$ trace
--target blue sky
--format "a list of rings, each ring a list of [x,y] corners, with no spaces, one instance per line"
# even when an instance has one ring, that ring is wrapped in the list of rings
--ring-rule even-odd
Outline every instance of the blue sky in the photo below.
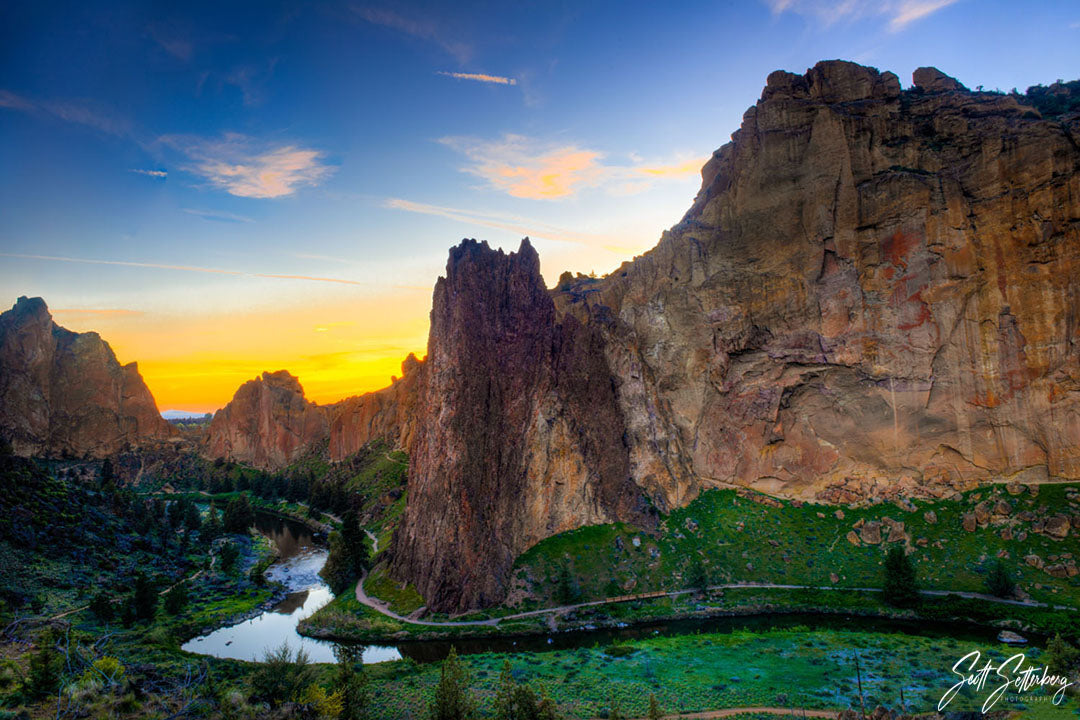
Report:
[[[650,247],[684,213],[698,187],[700,163],[730,137],[773,69],[801,72],[821,59],[844,58],[896,72],[905,86],[919,65],[935,65],[971,87],[1010,89],[1080,76],[1080,3],[949,0],[698,2],[366,3],[69,3],[7,2],[0,10],[0,287],[10,303],[21,294],[43,296],[66,327],[101,330],[124,362],[137,359],[161,405],[203,410],[221,406],[239,382],[265,369],[291,368],[320,402],[381,386],[408,350],[423,351],[431,286],[444,265],[447,247],[469,236],[512,250],[527,233],[540,250],[544,275],[552,283],[562,270],[603,273]]]

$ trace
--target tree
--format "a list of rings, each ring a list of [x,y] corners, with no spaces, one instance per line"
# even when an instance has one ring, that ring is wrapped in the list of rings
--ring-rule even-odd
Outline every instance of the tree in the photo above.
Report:
[[[92,599],[89,605],[90,612],[103,622],[107,622],[115,617],[115,608],[109,596],[103,591],[99,591]]]
[[[1080,657],[1080,650],[1065,641],[1058,632],[1048,643],[1041,659],[1050,673],[1070,677],[1075,674]]]
[[[504,659],[498,682],[494,704],[495,720],[516,720],[513,711],[514,692],[517,685],[516,681],[513,677],[510,663],[508,659]]]
[[[316,680],[317,670],[310,663],[307,653],[302,649],[298,649],[294,655],[285,641],[278,649],[265,652],[263,663],[248,677],[254,698],[268,702],[272,707],[299,698],[302,692]]]
[[[696,553],[691,558],[686,575],[686,588],[696,590],[703,594],[707,592],[709,584],[709,580],[707,572],[701,559]]]
[[[55,646],[56,638],[52,630],[48,630],[37,641],[37,651],[30,657],[29,669],[25,682],[25,692],[30,697],[36,699],[48,696],[56,692],[60,684],[63,667],[63,658]]]
[[[356,577],[351,562],[342,533],[335,530],[329,535],[329,553],[326,561],[320,573],[335,594],[339,594],[345,590]]]
[[[148,620],[153,618],[156,613],[158,598],[155,586],[149,577],[143,572],[137,572],[135,579],[133,601],[135,618],[139,620]]]
[[[363,669],[362,647],[354,645],[336,645],[334,651],[338,661],[337,670],[336,686],[341,694],[341,711],[339,715],[340,720],[360,720],[365,716],[368,702],[366,679]]]
[[[468,686],[469,680],[467,673],[457,656],[456,649],[452,646],[448,656],[442,663],[439,682],[435,692],[435,696],[429,707],[429,717],[433,720],[470,720],[475,716],[476,705]]]
[[[608,720],[626,720],[626,717],[623,713],[618,699],[614,692],[612,692],[610,698],[610,709],[608,715]]]
[[[242,494],[230,500],[225,509],[223,524],[226,533],[246,534],[254,523],[254,513],[247,496]]]
[[[231,542],[226,542],[221,546],[219,554],[220,558],[222,571],[226,573],[231,572],[239,556],[240,550]]]
[[[164,597],[164,606],[166,611],[173,615],[178,614],[186,605],[188,601],[188,593],[186,583],[180,582],[168,591]]]
[[[900,546],[893,546],[888,552],[884,566],[883,600],[887,603],[896,607],[912,607],[918,604],[919,598],[918,587],[914,565]]]
[[[369,554],[366,535],[360,525],[357,513],[353,510],[349,510],[343,517],[341,532],[353,573],[358,577],[368,569],[369,559]]]
[[[529,685],[518,683],[514,677],[508,660],[504,660],[497,687],[494,708],[496,720],[557,720],[558,716],[555,704],[542,688],[539,693]]]
[[[559,571],[555,591],[555,597],[556,601],[563,605],[570,604],[576,601],[580,596],[580,589],[576,581],[571,572],[569,561],[564,559]]]
[[[987,589],[992,595],[1003,598],[1008,598],[1013,596],[1015,592],[1015,584],[1012,577],[1012,573],[1008,569],[1002,559],[998,558],[987,576],[985,581]]]
[[[648,720],[661,720],[663,714],[659,706],[659,704],[654,694],[650,692],[648,710],[647,716]]]
[[[219,515],[214,503],[211,501],[208,512],[207,518],[202,527],[201,535],[207,543],[211,543],[221,535],[223,530]]]
[[[184,509],[184,527],[190,532],[200,531],[202,523],[202,519],[197,505],[192,502],[187,502]]]

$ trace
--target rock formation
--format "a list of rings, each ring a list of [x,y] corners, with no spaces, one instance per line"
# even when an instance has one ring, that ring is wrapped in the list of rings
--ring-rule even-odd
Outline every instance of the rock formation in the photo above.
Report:
[[[134,362],[121,367],[108,344],[96,333],[75,333],[55,325],[43,299],[20,297],[12,309],[0,315],[0,435],[9,441],[17,454],[29,456],[103,457],[143,443],[167,439],[174,434],[172,427],[163,419]]]
[[[418,382],[406,512],[393,546],[395,576],[415,583],[434,610],[457,610],[499,601],[512,557],[547,534],[608,519],[648,524],[644,498],[663,511],[686,504],[705,488],[735,485],[789,497],[841,502],[946,494],[978,482],[1080,478],[1080,122],[1075,114],[1047,120],[1012,96],[971,91],[932,67],[915,71],[915,86],[905,92],[894,74],[845,62],[822,62],[803,75],[775,71],[739,129],[702,169],[703,186],[683,220],[663,235],[657,247],[602,279],[565,279],[549,294],[540,283],[531,246],[506,256],[469,241],[452,250],[445,277],[436,286],[427,360]]]
[[[427,358],[419,382],[415,422],[410,444],[409,497],[405,517],[394,538],[394,573],[415,582],[433,610],[463,610],[501,600],[504,580],[516,556],[543,537],[587,524],[624,520],[642,525],[653,521],[644,493],[632,482],[621,414],[598,332],[571,315],[558,322],[555,305],[540,276],[538,256],[526,238],[518,252],[507,254],[469,240],[451,250],[445,275],[435,285]]]
[[[288,464],[326,438],[329,426],[325,411],[307,400],[298,379],[286,371],[265,372],[259,377],[244,383],[236,392],[232,400],[214,415],[207,432],[207,453],[212,457],[220,457],[265,469],[277,468]]]
[[[332,460],[339,461],[351,456],[371,441],[382,440],[397,448],[407,448],[410,444],[415,414],[414,409],[418,381],[424,364],[411,353],[402,364],[402,378],[396,378],[387,388],[346,399],[326,407],[330,418],[329,437],[329,455]]]

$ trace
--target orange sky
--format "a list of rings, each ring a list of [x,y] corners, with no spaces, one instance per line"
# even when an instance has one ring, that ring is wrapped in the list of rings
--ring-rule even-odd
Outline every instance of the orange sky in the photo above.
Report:
[[[97,331],[111,345],[121,364],[136,360],[140,371],[161,409],[211,412],[223,406],[242,383],[267,371],[286,369],[299,378],[308,398],[322,404],[387,386],[392,375],[401,375],[401,361],[412,351],[422,358],[426,351],[430,290],[417,288],[344,303],[321,303],[281,309],[259,308],[242,313],[189,315],[133,311],[93,312],[61,308],[52,309],[56,323],[75,331]]]

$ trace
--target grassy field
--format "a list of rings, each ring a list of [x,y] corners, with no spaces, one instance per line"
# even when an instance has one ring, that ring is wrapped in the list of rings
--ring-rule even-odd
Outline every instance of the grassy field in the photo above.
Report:
[[[604,717],[613,695],[628,716],[644,716],[650,692],[655,694],[665,712],[691,712],[734,707],[769,706],[840,709],[860,706],[854,659],[858,654],[865,704],[871,709],[878,704],[899,709],[901,689],[909,711],[932,711],[945,690],[956,682],[950,666],[971,650],[980,650],[997,664],[1014,652],[1005,646],[990,647],[962,641],[892,634],[834,631],[795,629],[766,632],[741,632],[660,637],[609,646],[540,653],[463,655],[480,707],[490,707],[503,659],[509,659],[517,680],[543,686],[568,718]],[[438,680],[439,664],[423,665],[397,661],[368,668],[375,718],[421,718]],[[1021,700],[1006,706],[1004,699],[995,709],[1025,710],[1024,717],[1075,717],[1075,701],[1062,708],[1028,699],[1028,709]],[[975,710],[982,704],[986,694],[967,689],[949,705],[949,709]],[[1030,651],[1036,665],[1038,651]]]
[[[713,583],[748,582],[853,587],[879,587],[884,557],[890,544],[884,527],[880,544],[852,543],[847,538],[859,522],[879,522],[885,517],[904,524],[902,544],[909,547],[923,588],[985,592],[985,577],[1000,552],[1022,589],[1034,599],[1050,603],[1080,606],[1080,576],[1059,578],[1024,562],[1026,555],[1037,555],[1047,567],[1080,557],[1080,537],[1072,530],[1064,540],[1033,531],[1033,522],[1017,518],[1026,511],[1043,520],[1056,513],[1077,512],[1076,487],[1065,485],[1044,485],[1014,496],[998,485],[965,493],[961,499],[918,503],[908,509],[889,504],[849,509],[781,501],[755,502],[730,490],[712,490],[667,516],[655,536],[621,524],[586,527],[546,539],[519,557],[513,572],[530,590],[534,600],[525,606],[551,605],[561,564],[568,562],[586,600],[615,594],[681,589],[690,558],[699,557]],[[963,527],[963,517],[981,503],[995,504],[1000,501],[1010,504],[1011,514],[968,532]]]

